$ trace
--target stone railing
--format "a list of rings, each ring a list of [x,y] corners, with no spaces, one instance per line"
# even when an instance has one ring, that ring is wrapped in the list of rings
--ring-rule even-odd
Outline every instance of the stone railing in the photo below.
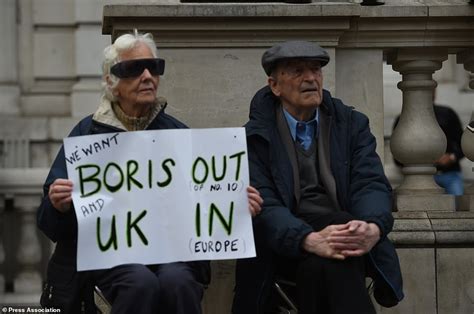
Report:
[[[436,313],[440,314],[463,313],[474,313],[474,276],[469,270],[474,260],[474,212],[418,211],[402,211],[394,214],[395,218],[395,224],[392,232],[389,236],[396,245],[402,268],[404,284],[405,299],[396,307],[389,309],[378,307],[378,313]]]
[[[41,199],[42,186],[49,169],[20,168],[2,169],[0,171],[0,235],[0,297],[2,304],[22,304],[37,305],[39,301],[39,296],[41,292],[45,262],[49,256],[50,248],[49,242],[44,239],[37,229],[36,224],[36,210]]]
[[[391,236],[398,248],[405,281],[406,300],[393,309],[377,309],[381,313],[472,313],[474,273],[468,271],[474,263],[474,217],[472,212],[456,212],[454,198],[444,194],[434,184],[432,177],[434,169],[431,163],[444,149],[444,138],[436,124],[432,108],[433,90],[436,85],[432,77],[449,55],[456,55],[457,60],[469,72],[474,73],[474,7],[463,0],[428,1],[387,1],[385,6],[366,7],[346,2],[328,2],[301,4],[179,4],[161,5],[132,1],[128,4],[104,6],[103,32],[114,38],[135,28],[153,33],[161,56],[167,60],[167,71],[160,83],[160,93],[168,98],[168,111],[193,127],[240,126],[246,121],[250,99],[258,88],[265,84],[266,78],[259,66],[262,51],[277,42],[290,39],[304,39],[318,42],[328,50],[331,60],[324,72],[325,85],[331,92],[367,114],[378,143],[383,143],[383,86],[382,63],[386,61],[403,77],[398,86],[403,91],[403,110],[399,126],[392,136],[392,150],[395,157],[404,162],[404,180],[397,191],[396,223]],[[49,253],[36,228],[35,210],[39,203],[42,184],[47,173],[47,169],[2,169],[0,173],[0,212],[2,224],[0,246],[0,280],[7,283],[7,292],[3,292],[2,301],[13,303],[36,303],[40,292],[44,261]],[[218,261],[213,264],[213,281],[206,294],[203,306],[206,313],[228,313],[232,295],[234,262]],[[383,145],[379,145],[379,154],[383,157]]]

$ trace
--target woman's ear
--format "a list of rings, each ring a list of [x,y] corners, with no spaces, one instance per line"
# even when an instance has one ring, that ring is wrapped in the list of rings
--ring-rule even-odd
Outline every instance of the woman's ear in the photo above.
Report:
[[[105,77],[106,82],[107,86],[115,97],[118,96],[118,91],[114,88],[112,88],[113,84],[112,80],[111,79],[110,74],[107,74]]]
[[[110,74],[107,74],[105,77],[106,82],[108,87],[111,87],[113,85],[112,81],[110,77]]]

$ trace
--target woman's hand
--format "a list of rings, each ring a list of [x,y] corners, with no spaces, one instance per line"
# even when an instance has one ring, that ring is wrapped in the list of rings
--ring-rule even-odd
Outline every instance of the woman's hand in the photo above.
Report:
[[[249,204],[249,209],[253,218],[254,216],[258,215],[261,211],[261,205],[263,204],[263,200],[260,196],[260,194],[258,190],[251,186],[248,186],[247,188]]]
[[[72,195],[73,181],[66,179],[56,179],[50,186],[48,195],[53,206],[59,211],[63,213],[67,212],[71,209],[72,201]]]

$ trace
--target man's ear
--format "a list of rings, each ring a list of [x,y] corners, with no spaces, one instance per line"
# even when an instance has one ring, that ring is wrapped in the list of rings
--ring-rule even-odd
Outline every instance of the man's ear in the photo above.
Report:
[[[268,84],[272,91],[275,96],[279,97],[280,95],[280,91],[278,81],[274,78],[270,76],[269,78],[268,76]]]

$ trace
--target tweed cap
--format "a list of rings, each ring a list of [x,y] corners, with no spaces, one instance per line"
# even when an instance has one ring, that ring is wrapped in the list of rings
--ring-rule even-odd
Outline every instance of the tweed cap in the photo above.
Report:
[[[325,66],[329,62],[330,58],[327,52],[322,48],[318,45],[314,43],[306,41],[288,41],[281,43],[277,44],[266,50],[262,57],[261,62],[266,74],[270,76],[274,68],[278,61],[283,59],[298,58],[302,58],[313,59],[321,62],[321,66]]]

